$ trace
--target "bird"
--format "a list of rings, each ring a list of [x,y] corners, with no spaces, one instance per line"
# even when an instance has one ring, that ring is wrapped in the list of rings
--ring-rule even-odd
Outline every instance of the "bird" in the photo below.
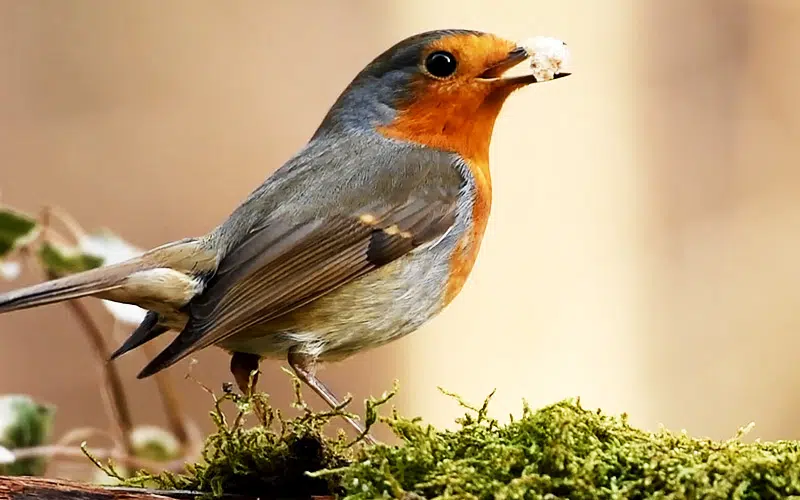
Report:
[[[17,289],[0,295],[0,314],[89,296],[138,306],[147,311],[142,321],[111,356],[112,360],[168,332],[178,333],[136,376],[147,378],[212,345],[230,353],[230,372],[241,391],[253,388],[262,359],[286,360],[298,378],[332,408],[342,402],[316,375],[318,363],[339,361],[406,336],[439,314],[461,291],[476,262],[490,214],[493,196],[488,154],[496,120],[507,98],[515,91],[540,80],[533,74],[507,77],[506,72],[531,56],[531,49],[492,33],[465,29],[443,29],[417,33],[398,42],[369,62],[342,91],[305,145],[262,182],[222,223],[200,237],[189,237],[157,246],[132,259]],[[351,417],[344,417],[357,433],[366,434],[361,424]],[[570,75],[562,70],[553,79]]]

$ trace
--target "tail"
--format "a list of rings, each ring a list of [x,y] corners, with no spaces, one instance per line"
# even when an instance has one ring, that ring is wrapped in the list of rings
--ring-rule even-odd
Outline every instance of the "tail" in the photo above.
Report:
[[[88,296],[110,291],[120,287],[128,276],[135,272],[157,267],[139,258],[117,264],[98,268],[8,292],[0,295],[0,314],[12,311],[30,308]]]
[[[159,324],[159,315],[153,311],[149,311],[142,322],[116,351],[112,353],[109,360],[113,360],[126,353],[156,338],[169,330],[167,327]]]
[[[214,267],[216,263],[214,253],[202,247],[198,239],[185,239],[158,247],[132,259],[120,263],[109,265],[8,292],[0,295],[0,314],[12,311],[30,308],[88,296],[105,295],[126,285],[130,276],[139,272],[162,268],[171,269],[180,272],[174,274],[202,271]],[[165,285],[162,283],[154,282],[154,288]],[[136,304],[136,300],[125,301]]]

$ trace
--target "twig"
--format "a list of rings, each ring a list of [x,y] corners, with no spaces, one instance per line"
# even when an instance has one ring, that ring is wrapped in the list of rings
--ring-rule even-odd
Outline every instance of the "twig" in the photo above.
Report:
[[[95,459],[102,460],[112,460],[124,466],[138,469],[155,470],[168,470],[174,472],[182,472],[185,468],[186,462],[182,459],[166,462],[154,461],[140,458],[121,452],[109,449],[98,449],[96,450],[88,450]],[[80,447],[52,445],[44,445],[35,447],[23,448],[11,450],[17,460],[39,457],[70,459],[80,460],[88,463],[86,455]]]
[[[155,380],[167,420],[168,426],[171,431],[181,445],[182,451],[184,454],[191,444],[189,434],[179,400],[176,395],[175,391],[166,371],[162,371],[154,375]],[[148,358],[152,358],[154,354],[150,345],[144,343],[142,350]]]
[[[45,206],[42,210],[41,218],[43,227],[50,227],[50,219],[54,219],[61,223],[70,235],[75,239],[76,243],[81,239],[86,237],[86,233],[73,217],[63,210],[55,206]]]
[[[121,378],[115,364],[108,362],[111,353],[103,333],[93,320],[89,312],[80,300],[70,300],[65,302],[82,326],[93,347],[95,355],[103,375],[105,391],[111,402],[110,406],[114,422],[116,425],[120,440],[127,454],[134,455],[134,447],[130,437],[133,426],[129,405]]]
[[[101,329],[96,325],[89,312],[79,300],[69,300],[65,302],[81,325],[91,344],[103,376],[105,393],[111,404],[107,406],[112,422],[116,426],[118,438],[127,454],[133,455],[134,449],[131,439],[132,421],[130,410],[122,381],[116,366],[108,362],[111,352]],[[21,248],[21,255],[27,258],[26,260],[49,278],[36,260],[31,248]],[[47,207],[41,214],[42,234],[51,229],[50,224],[50,217],[53,213],[53,209]],[[76,240],[82,233],[69,224],[64,224]],[[58,218],[63,222],[63,218]]]
[[[55,444],[61,446],[66,446],[77,441],[78,442],[82,442],[94,437],[104,437],[108,439],[113,443],[115,447],[120,447],[120,443],[116,442],[115,437],[107,431],[99,429],[84,427],[86,428],[76,428],[69,431],[62,436]]]
[[[81,231],[75,231],[71,224],[65,223],[59,216],[54,214],[54,209],[46,205],[41,211],[39,217],[41,229],[35,239],[31,240],[25,247],[26,252],[32,248],[37,247],[47,240],[59,244],[64,244],[68,241],[67,237],[53,227],[50,219],[55,218],[61,222],[68,231],[73,240],[77,242],[78,238],[84,233]]]
[[[133,423],[127,398],[123,383],[116,366],[108,361],[112,353],[107,340],[100,327],[96,324],[86,306],[79,300],[71,300],[65,302],[83,328],[92,346],[104,380],[104,398],[109,416],[115,428],[112,438],[117,446],[121,446],[130,461],[134,453],[132,438]],[[190,430],[174,388],[165,372],[161,372],[154,377],[167,419],[169,428],[180,444],[182,456],[197,452],[202,445],[202,439],[196,429]],[[34,247],[49,239],[55,239],[64,242],[67,238],[52,227],[52,220],[58,221],[77,244],[86,234],[83,229],[71,215],[56,207],[48,206],[41,210],[40,221],[42,229],[36,239],[20,249],[20,253],[30,263],[39,264],[34,257]],[[143,346],[148,356],[152,355],[150,346]],[[36,269],[42,270],[41,266],[36,265]]]
[[[24,499],[29,500],[48,500],[52,499],[69,500],[191,500],[209,497],[207,492],[179,490],[164,490],[145,488],[110,486],[100,486],[71,481],[48,479],[33,477],[16,477],[0,476],[0,500]],[[220,500],[272,500],[276,498],[267,491],[260,491],[253,495],[241,495],[225,493],[216,498]],[[283,500],[332,500],[333,496],[313,496],[297,494],[288,497],[282,496]]]
[[[155,380],[157,388],[167,420],[167,424],[171,432],[176,438],[184,451],[196,444],[192,442],[192,433],[188,430],[188,425],[185,419],[185,415],[171,379],[166,371],[162,371],[152,376]],[[147,343],[140,347],[147,358],[152,358],[156,354],[153,350],[151,344]],[[113,337],[117,340],[121,340],[120,326],[121,322],[115,319],[113,330]]]

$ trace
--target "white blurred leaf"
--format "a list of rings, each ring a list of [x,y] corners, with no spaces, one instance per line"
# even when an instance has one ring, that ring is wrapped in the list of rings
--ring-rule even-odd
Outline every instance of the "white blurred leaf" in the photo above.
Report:
[[[16,425],[19,417],[20,407],[32,406],[34,404],[31,398],[25,395],[8,394],[0,396],[0,438],[4,437],[7,429]]]
[[[135,305],[102,300],[103,304],[110,313],[120,322],[130,324],[137,324],[137,325],[143,321],[146,315],[147,311]]]
[[[16,458],[14,454],[9,450],[6,447],[0,446],[0,464],[9,464],[15,462]]]
[[[12,447],[31,446],[37,446],[45,443],[49,434],[50,426],[54,411],[50,406],[40,404],[28,395],[16,394],[5,394],[0,396],[0,445]],[[19,432],[19,429],[24,429],[24,432]]]
[[[179,457],[181,452],[181,447],[179,442],[173,434],[166,430],[159,427],[143,425],[135,428],[131,434],[131,441],[133,445],[135,455],[140,458],[144,458],[159,461],[166,461],[173,460]]]
[[[49,441],[54,420],[55,408],[49,405],[39,403],[27,395],[17,394],[5,394],[0,396],[0,447],[6,451],[12,453],[12,458],[8,457],[6,453],[0,452],[0,474],[17,476],[21,475],[32,476],[38,476],[44,472],[48,459],[44,457],[33,457],[17,459],[12,450],[20,448],[26,448],[44,445]],[[11,461],[3,463],[6,459]]]
[[[107,230],[102,230],[97,232],[85,235],[78,241],[78,246],[82,252],[103,259],[103,265],[115,264],[135,257],[142,254],[144,251],[134,246]]]
[[[108,230],[104,230],[83,236],[78,243],[81,252],[103,259],[103,265],[115,264],[141,255],[144,251],[128,243]],[[103,304],[112,315],[120,322],[132,324],[137,324],[143,321],[147,311],[137,306],[130,304],[119,303],[103,300]]]
[[[19,262],[13,261],[0,261],[0,278],[10,281],[14,280],[20,275],[21,271],[21,266]]]

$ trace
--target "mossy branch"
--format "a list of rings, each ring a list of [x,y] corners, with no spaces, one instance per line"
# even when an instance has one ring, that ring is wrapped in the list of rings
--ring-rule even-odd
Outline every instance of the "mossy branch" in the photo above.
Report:
[[[55,482],[35,492],[84,495],[90,490],[94,498],[151,498],[153,485],[174,498],[205,496],[285,497],[304,498],[335,495],[347,499],[398,498],[477,499],[546,498],[595,499],[646,498],[763,499],[800,497],[800,443],[793,441],[743,443],[742,439],[752,428],[752,423],[738,430],[731,439],[720,441],[695,438],[663,429],[653,433],[631,427],[625,414],[617,417],[584,408],[578,400],[566,400],[535,410],[523,401],[521,415],[503,423],[489,416],[491,393],[480,406],[471,404],[454,394],[439,389],[466,410],[453,429],[438,429],[415,418],[404,418],[393,408],[388,417],[379,415],[378,409],[389,402],[397,390],[397,385],[381,397],[365,401],[366,431],[379,422],[389,426],[401,445],[366,445],[363,434],[350,441],[342,430],[333,438],[324,433],[330,420],[348,415],[349,396],[341,407],[314,413],[304,403],[299,379],[289,371],[295,390],[294,406],[300,414],[290,419],[270,406],[266,393],[235,394],[230,387],[220,397],[204,387],[213,399],[212,419],[217,430],[204,440],[200,463],[150,462],[115,450],[89,451],[85,444],[78,450],[107,475],[123,482],[129,489],[77,487],[72,489]],[[49,270],[101,265],[85,255],[61,251],[64,238],[33,219],[10,210],[0,210],[0,257],[26,252],[51,260]],[[23,457],[52,453],[76,457],[76,448],[53,446],[14,450]],[[113,398],[121,428],[131,426],[124,398]],[[102,336],[84,309],[74,309],[86,330],[97,338]],[[0,478],[0,499],[16,484]],[[180,413],[168,396],[163,400],[168,413]],[[81,230],[68,219],[64,223],[78,237]],[[235,417],[227,419],[224,406],[233,405]],[[119,384],[110,383],[113,392],[123,392]],[[254,413],[256,426],[245,425]],[[31,250],[50,244],[45,252]],[[108,348],[96,342],[98,353]],[[177,427],[183,419],[169,419]],[[145,471],[167,469],[157,475]]]
[[[788,498],[800,493],[800,443],[791,441],[768,443],[743,443],[741,439],[753,425],[741,428],[731,440],[719,441],[695,438],[662,430],[652,433],[632,427],[624,414],[616,417],[584,408],[578,400],[565,400],[534,411],[525,401],[520,415],[503,424],[488,415],[492,393],[479,405],[470,404],[459,396],[442,390],[466,410],[453,430],[444,430],[399,415],[395,408],[388,417],[378,415],[378,408],[388,402],[395,391],[366,402],[367,425],[384,422],[402,442],[398,445],[353,446],[343,435],[325,437],[321,428],[342,409],[319,413],[310,413],[297,392],[300,415],[291,420],[275,419],[277,429],[234,427],[227,424],[220,404],[229,401],[248,414],[253,405],[245,398],[225,393],[212,413],[219,430],[207,439],[203,463],[189,465],[184,474],[140,475],[128,481],[153,487],[198,490],[215,497],[224,493],[245,494],[261,491],[276,495],[331,495],[354,500],[381,498],[426,499],[459,499],[566,498],[575,499],[662,498],[755,499]],[[267,415],[275,412],[266,406]]]

